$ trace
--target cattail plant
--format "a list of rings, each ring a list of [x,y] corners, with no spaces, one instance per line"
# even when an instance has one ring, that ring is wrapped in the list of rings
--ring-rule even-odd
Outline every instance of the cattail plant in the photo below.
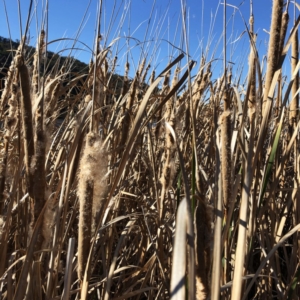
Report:
[[[176,169],[175,162],[175,154],[174,143],[173,138],[170,132],[166,130],[165,133],[165,154],[161,177],[160,182],[162,186],[161,190],[160,209],[159,214],[161,219],[163,213],[164,207],[164,203],[165,193],[167,192],[173,181]],[[174,106],[175,99],[171,97],[166,104],[166,109],[164,115],[164,120],[170,124],[170,126],[174,126],[174,121],[175,117]],[[180,70],[179,68],[176,68],[173,80],[172,81],[171,88],[175,86],[178,80],[178,74]]]
[[[262,109],[262,113],[264,116],[265,112],[266,103],[268,100],[268,95],[270,87],[275,71],[278,66],[279,61],[280,41],[285,38],[280,34],[284,32],[281,26],[282,20],[283,0],[273,0],[272,10],[272,14],[269,45],[268,47],[267,64],[267,68],[265,78],[265,85],[263,101]]]
[[[31,171],[31,163],[35,153],[33,137],[34,136],[33,125],[32,107],[31,92],[31,88],[29,74],[28,69],[25,63],[24,57],[22,53],[19,53],[15,58],[17,68],[19,73],[21,89],[21,113],[22,127],[24,146],[24,156],[26,175],[26,179],[28,192],[31,199],[32,223],[33,227],[36,215],[34,207],[34,197],[33,193],[34,179],[33,175]]]
[[[210,276],[209,278],[211,263],[211,220],[209,211],[204,198],[203,200],[200,196],[195,211],[194,223],[195,227],[195,251],[196,273],[196,295],[197,299],[207,299],[210,294]]]
[[[7,46],[13,61],[0,70],[5,77],[5,86],[1,92],[0,154],[0,298],[7,299],[161,299],[228,299],[296,299],[299,292],[299,154],[298,39],[299,17],[292,25],[289,19],[291,1],[274,0],[268,52],[264,56],[259,45],[261,32],[254,29],[254,11],[250,0],[250,26],[232,43],[232,35],[226,35],[234,17],[226,19],[226,9],[233,9],[224,2],[223,45],[223,72],[219,73],[219,44],[213,42],[213,24],[210,29],[208,45],[204,46],[205,37],[201,38],[199,53],[190,53],[188,37],[194,29],[187,24],[185,1],[181,0],[182,8],[173,42],[170,37],[173,27],[167,14],[149,19],[143,42],[136,39],[131,32],[130,4],[123,9],[113,8],[109,26],[104,26],[100,35],[100,25],[106,22],[110,10],[105,7],[105,19],[101,14],[105,2],[98,0],[96,41],[90,64],[73,70],[75,64],[74,53],[78,48],[80,28],[67,58],[59,55],[69,49],[53,54],[47,48],[58,41],[69,42],[68,37],[46,42],[48,8],[46,4],[36,47],[32,48],[23,39],[20,45]],[[246,56],[233,51],[245,37],[250,40],[248,64],[244,61]],[[168,48],[167,63],[164,69],[160,54],[166,43]],[[33,14],[29,13],[25,35],[28,40],[29,21],[37,18],[39,4]],[[290,47],[292,75],[286,73],[289,55]],[[199,69],[194,71],[195,61],[199,57]],[[123,14],[118,24],[117,11]],[[230,63],[225,56],[230,49]]]
[[[91,132],[86,137],[86,144],[80,163],[80,170],[78,174],[78,190],[77,192],[79,200],[78,251],[78,277],[81,282],[83,278],[90,249],[91,237],[95,227],[96,217],[99,211],[103,197],[105,197],[106,191],[105,178],[106,168],[104,152],[102,148],[102,142],[100,136]]]
[[[253,122],[255,118],[255,112],[256,114],[258,104],[256,100],[256,61],[254,45],[255,45],[256,39],[254,32],[254,18],[253,14],[251,14],[249,22],[250,26],[251,41],[250,46],[251,44],[251,49],[249,57],[249,72],[248,79],[249,77],[250,87],[248,105],[248,117],[251,125]]]
[[[292,98],[290,107],[289,118],[289,123],[292,130],[292,127],[296,124],[297,120],[298,111],[299,103],[299,95],[297,94],[299,86],[299,78],[300,77],[296,76],[292,87],[292,95],[291,93]],[[299,48],[298,29],[293,36],[292,44],[291,48],[292,50],[291,62],[292,70],[292,74],[295,70],[299,60]]]
[[[35,95],[37,95],[39,91],[40,71],[39,73],[40,69],[42,56],[45,44],[45,31],[43,30],[41,30],[40,36],[38,42],[34,56],[33,63],[32,79],[33,93]]]

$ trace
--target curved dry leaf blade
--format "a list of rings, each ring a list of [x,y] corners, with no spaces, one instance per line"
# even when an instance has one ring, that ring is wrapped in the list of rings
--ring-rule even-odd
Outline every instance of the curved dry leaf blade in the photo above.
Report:
[[[186,249],[186,237],[187,231],[186,233],[187,228],[186,224],[187,208],[187,201],[185,197],[180,203],[178,208],[176,220],[176,225],[174,242],[172,263],[171,280],[170,292],[171,300],[180,300],[185,299],[186,279],[186,254],[187,256]]]

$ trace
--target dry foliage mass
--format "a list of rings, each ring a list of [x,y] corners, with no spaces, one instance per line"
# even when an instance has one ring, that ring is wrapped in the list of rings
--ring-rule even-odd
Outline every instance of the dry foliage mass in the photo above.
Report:
[[[252,13],[246,29],[249,42],[248,73],[244,82],[227,65],[221,77],[213,73],[214,60],[203,55],[196,72],[196,63],[186,54],[188,47],[175,55],[159,75],[147,60],[148,55],[142,54],[134,75],[130,78],[131,61],[128,54],[123,76],[114,74],[119,59],[112,54],[119,41],[115,40],[108,46],[98,36],[91,64],[79,74],[72,72],[73,58],[66,59],[61,67],[58,60],[53,69],[48,70],[46,30],[42,27],[34,54],[30,53],[25,37],[21,42],[6,73],[0,104],[1,129],[0,134],[0,299],[186,299],[297,299],[299,293],[300,264],[299,121],[299,74],[298,20],[290,21],[288,14],[290,1],[274,0],[268,52],[264,68],[256,47],[255,22]],[[187,44],[184,12],[182,36]],[[289,64],[292,74],[283,74],[283,67]]]

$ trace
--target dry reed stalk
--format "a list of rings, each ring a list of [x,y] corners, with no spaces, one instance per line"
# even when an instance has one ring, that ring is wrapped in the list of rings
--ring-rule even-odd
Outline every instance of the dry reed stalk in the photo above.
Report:
[[[102,77],[103,91],[103,105],[108,105],[108,84],[107,86],[108,80],[108,71],[109,67],[107,57],[105,57],[102,70],[103,78]]]
[[[223,216],[223,225],[230,221],[228,218],[229,203],[231,198],[231,174],[232,170],[231,153],[231,114],[229,110],[227,110],[222,113],[221,118],[221,125],[220,123],[221,131],[221,142],[222,146],[221,151],[221,167],[222,181],[223,203],[224,207]],[[230,272],[229,265],[230,257],[229,252],[229,248],[228,239],[226,239],[224,245],[224,262],[223,277],[224,283],[228,281]],[[225,92],[227,95],[228,91]],[[228,95],[224,97],[228,97]]]
[[[192,86],[192,99],[193,105],[196,111],[200,101],[201,97],[203,92],[206,88],[210,78],[210,66],[208,66],[204,74],[205,59],[206,58],[202,57],[201,62],[201,64],[198,72]]]
[[[153,71],[151,73],[150,80],[149,78],[150,85],[154,82],[155,78],[155,71],[153,68]]]
[[[162,121],[161,123],[163,112],[161,108],[157,113],[155,117],[156,119],[156,126],[154,132],[157,142],[161,140],[160,136],[161,132]],[[165,75],[161,93],[161,95],[167,95],[170,89],[170,80],[171,70]]]
[[[142,83],[142,76],[146,63],[146,58],[143,58],[141,63],[139,65],[138,69],[139,79],[139,83]]]
[[[35,128],[34,147],[35,153],[31,162],[31,172],[33,177],[34,183],[33,187],[34,207],[34,220],[38,220],[37,219],[39,215],[42,210],[45,203],[45,189],[46,183],[45,178],[45,139],[43,125],[43,106],[39,105],[36,112],[35,121]],[[40,235],[38,241],[41,247],[42,240]]]
[[[1,115],[0,113],[1,117],[3,113],[3,110],[5,107],[7,100],[10,95],[12,91],[13,78],[14,78],[16,71],[16,64],[15,59],[13,59],[6,75],[5,80],[5,86],[2,92],[0,103],[1,105],[0,109]]]
[[[294,144],[294,150],[290,157],[291,157],[291,160],[294,160],[293,169],[293,183],[294,191],[298,191],[295,193],[293,192],[292,196],[294,208],[294,212],[293,217],[294,224],[298,224],[300,220],[300,208],[299,199],[300,197],[298,189],[299,185],[299,148],[298,144],[299,140],[298,137]],[[289,136],[292,137],[294,132],[297,131],[297,124],[299,117],[299,94],[297,94],[299,87],[299,78],[298,74],[295,78],[292,88],[291,93],[292,98],[289,111]],[[291,66],[292,74],[296,70],[299,59],[299,46],[298,29],[292,39],[291,54],[292,54],[291,61]],[[299,258],[300,248],[299,249],[300,244],[299,233],[293,237],[293,254],[290,261],[290,265],[291,273],[295,273],[297,270],[297,252]]]
[[[254,119],[255,119],[256,107],[257,103],[256,102],[256,60],[254,51],[252,43],[255,45],[256,40],[256,36],[254,33],[254,17],[252,14],[249,21],[250,25],[250,32],[252,40],[250,53],[249,58],[249,74],[248,79],[250,86],[249,98],[248,103],[248,117],[251,124]]]
[[[231,193],[231,175],[232,171],[231,152],[231,114],[230,110],[231,100],[231,92],[229,88],[225,88],[224,95],[223,94],[224,111],[220,118],[221,140],[221,166],[222,182],[223,202],[224,206],[223,219],[225,224],[231,221],[227,218]],[[228,241],[226,238],[224,246],[224,262],[223,277],[224,283],[228,281],[229,277],[229,248]]]
[[[103,107],[105,98],[103,90],[104,90],[104,76],[102,66],[104,62],[104,69],[105,71],[105,66],[106,56],[108,52],[109,51],[105,50],[100,51],[100,44],[101,37],[100,37],[97,43],[97,56],[96,56],[93,68],[92,87],[93,88],[92,95],[93,103],[91,115],[92,119],[90,123],[92,127],[91,130],[98,132],[99,128],[99,125],[103,123],[102,122],[101,117],[99,113],[95,114],[95,109],[97,109]]]
[[[91,200],[93,196],[93,181],[89,180],[84,180],[84,187],[83,185],[84,190],[82,192],[80,187],[78,190],[79,193],[83,192],[84,194],[80,196],[80,207],[79,218],[78,241],[78,268],[77,272],[80,286],[81,286],[83,280],[89,253],[90,247],[91,235],[91,231],[92,209]]]
[[[175,164],[175,152],[174,141],[171,132],[166,129],[165,134],[164,156],[165,154],[162,170],[162,174],[160,180],[162,186],[161,191],[160,207],[159,216],[160,220],[162,220],[163,211],[165,195],[173,181],[176,169]],[[174,109],[173,107],[175,98],[171,97],[167,102],[164,117],[165,122],[168,122],[173,128],[175,121]],[[171,89],[177,84],[178,80],[179,69],[178,67],[175,71],[174,77],[172,81]]]
[[[134,102],[136,98],[136,94],[138,85],[138,79],[139,75],[138,72],[132,82],[128,92],[128,97],[127,101],[123,104],[124,120],[123,118],[122,129],[122,133],[120,142],[119,147],[120,145],[120,152],[121,154],[126,144],[128,135],[129,133],[131,122],[132,107]],[[125,86],[125,81],[124,84]]]
[[[262,111],[262,115],[266,114],[265,113],[265,109],[272,80],[273,77],[278,65],[278,61],[280,45],[281,31],[282,14],[283,4],[283,0],[273,0],[272,11],[271,27],[270,32],[270,37],[268,50],[267,61],[267,69],[265,77],[265,86],[263,100]]]
[[[284,43],[286,35],[287,29],[288,29],[289,17],[288,11],[286,10],[282,15],[281,27],[280,34],[279,48],[278,53],[278,62],[280,61],[282,53],[284,47]]]
[[[15,59],[16,61],[16,67],[18,68],[20,80],[21,90],[21,113],[24,148],[24,156],[26,176],[27,189],[29,193],[31,205],[32,206],[31,213],[32,213],[31,220],[31,226],[35,222],[34,217],[34,197],[33,192],[34,180],[33,176],[31,172],[31,166],[32,160],[34,156],[34,137],[32,112],[31,91],[31,87],[29,79],[29,75],[27,67],[25,64],[24,57],[20,54],[18,54]]]
[[[13,81],[11,89],[11,96],[8,101],[9,109],[5,122],[4,148],[1,154],[0,177],[0,216],[3,212],[5,195],[4,194],[5,186],[5,182],[7,177],[6,175],[8,164],[9,149],[8,151],[10,141],[14,134],[15,128],[17,124],[18,116],[18,110],[17,93],[18,89],[17,82],[17,73],[16,71]]]
[[[230,92],[227,88],[223,96],[224,104],[224,111],[220,117],[221,137],[222,148],[221,155],[222,159],[221,160],[222,174],[223,196],[224,205],[226,211],[227,209],[230,198],[231,186],[231,124],[230,101]]]
[[[206,70],[201,81],[201,83],[199,89],[200,95],[202,95],[202,94],[206,88],[207,88],[210,83],[212,73],[211,70],[211,63],[209,63],[206,68]]]
[[[127,61],[125,65],[125,73],[123,78],[123,82],[121,92],[122,99],[125,96],[128,91],[129,87],[128,75],[130,67],[130,65],[128,61]]]
[[[187,228],[187,224],[186,220],[187,216],[187,199],[182,199],[179,204],[177,212],[176,228],[175,232],[173,250],[172,256],[173,260],[172,266],[170,288],[170,294],[171,300],[175,300],[186,299],[186,291],[185,280],[187,265],[187,259],[186,247],[182,246],[186,243]]]
[[[299,104],[299,94],[297,94],[297,93],[299,86],[299,78],[300,77],[296,76],[292,87],[292,92],[291,94],[292,98],[290,106],[289,117],[290,132],[292,130],[297,121],[298,110]],[[294,35],[293,34],[292,44],[291,51],[292,49],[291,65],[292,71],[292,75],[295,70],[299,60],[299,48],[298,29]]]
[[[215,219],[214,222],[214,242],[213,255],[211,279],[211,299],[214,300],[219,299],[220,295],[220,282],[222,274],[221,271],[221,251],[222,247],[221,243],[222,233],[222,214],[223,210],[222,195],[222,182],[221,161],[220,144],[219,131],[218,120],[217,122],[218,108],[218,93],[213,93],[211,97],[214,105],[213,116],[214,123],[212,128],[215,150],[215,170],[214,179],[215,183],[214,188],[215,189],[214,194]]]
[[[162,163],[162,173],[160,179],[161,186],[161,190],[160,199],[157,200],[158,216],[157,249],[160,249],[158,256],[161,263],[163,269],[165,268],[165,264],[163,250],[164,245],[163,242],[163,233],[161,229],[162,224],[164,219],[163,215],[165,210],[165,198],[176,171],[175,166],[175,159],[174,161],[175,152],[174,139],[170,130],[166,129],[165,130],[164,160]],[[173,106],[174,98],[172,97],[167,101],[164,116],[164,120],[173,126],[174,122],[174,115]],[[175,86],[178,81],[178,77],[179,69],[176,69],[172,83],[172,87]],[[165,91],[169,88],[166,84]]]
[[[39,92],[39,83],[40,77],[39,79],[40,71],[39,73],[41,59],[45,45],[45,40],[44,42],[45,36],[45,32],[43,29],[40,34],[40,35],[34,56],[33,62],[32,81],[33,94],[36,96]]]
[[[210,293],[210,280],[211,254],[211,220],[205,200],[200,197],[198,199],[198,205],[196,206],[195,213],[194,223],[195,227],[195,258],[196,264],[195,268],[196,272],[196,300],[203,300],[208,298]]]
[[[145,70],[145,71],[141,77],[141,81],[139,82],[144,83],[147,75],[151,67],[151,66],[152,65],[148,64]],[[150,83],[151,85],[151,82]]]
[[[48,152],[53,141],[53,133],[58,115],[59,114],[59,110],[57,106],[60,90],[61,92],[61,83],[59,79],[58,82],[51,87],[45,94],[44,99],[44,120],[45,148],[45,153],[49,153]]]
[[[43,242],[42,249],[48,248],[51,242],[53,235],[53,229],[56,217],[57,203],[56,199],[54,197],[54,193],[53,193],[48,189],[46,189],[45,194],[45,200],[48,200],[48,204],[45,212],[42,227]],[[51,200],[48,198],[52,198]]]
[[[281,73],[278,79],[277,91],[276,104],[275,102],[274,113],[274,117],[277,118],[279,117],[279,114],[281,110],[282,106],[282,73]]]

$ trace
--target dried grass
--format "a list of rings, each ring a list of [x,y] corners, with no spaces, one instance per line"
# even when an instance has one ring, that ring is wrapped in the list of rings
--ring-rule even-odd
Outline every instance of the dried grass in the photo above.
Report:
[[[288,10],[280,0],[274,0],[266,73],[262,73],[254,26],[254,15],[250,14],[248,75],[245,83],[224,62],[224,74],[216,74],[214,57],[208,58],[209,47],[202,53],[198,71],[193,70],[195,63],[181,51],[159,73],[157,67],[151,67],[155,54],[143,46],[138,66],[131,59],[131,49],[126,53],[124,75],[115,74],[118,65],[124,65],[117,56],[118,38],[111,42],[97,40],[94,57],[87,69],[78,74],[72,73],[72,58],[67,59],[63,65],[56,63],[52,69],[44,66],[47,49],[45,31],[41,31],[33,57],[23,40],[7,72],[1,96],[0,169],[0,299],[141,299],[191,299],[260,299],[271,297],[279,299],[296,299],[299,294],[299,215],[299,155],[298,38],[299,20],[295,21],[286,46],[284,42],[289,26]],[[286,56],[290,46],[292,76],[285,74]],[[187,31],[184,24],[182,34],[187,45]],[[183,4],[182,9],[183,25],[186,21]]]

